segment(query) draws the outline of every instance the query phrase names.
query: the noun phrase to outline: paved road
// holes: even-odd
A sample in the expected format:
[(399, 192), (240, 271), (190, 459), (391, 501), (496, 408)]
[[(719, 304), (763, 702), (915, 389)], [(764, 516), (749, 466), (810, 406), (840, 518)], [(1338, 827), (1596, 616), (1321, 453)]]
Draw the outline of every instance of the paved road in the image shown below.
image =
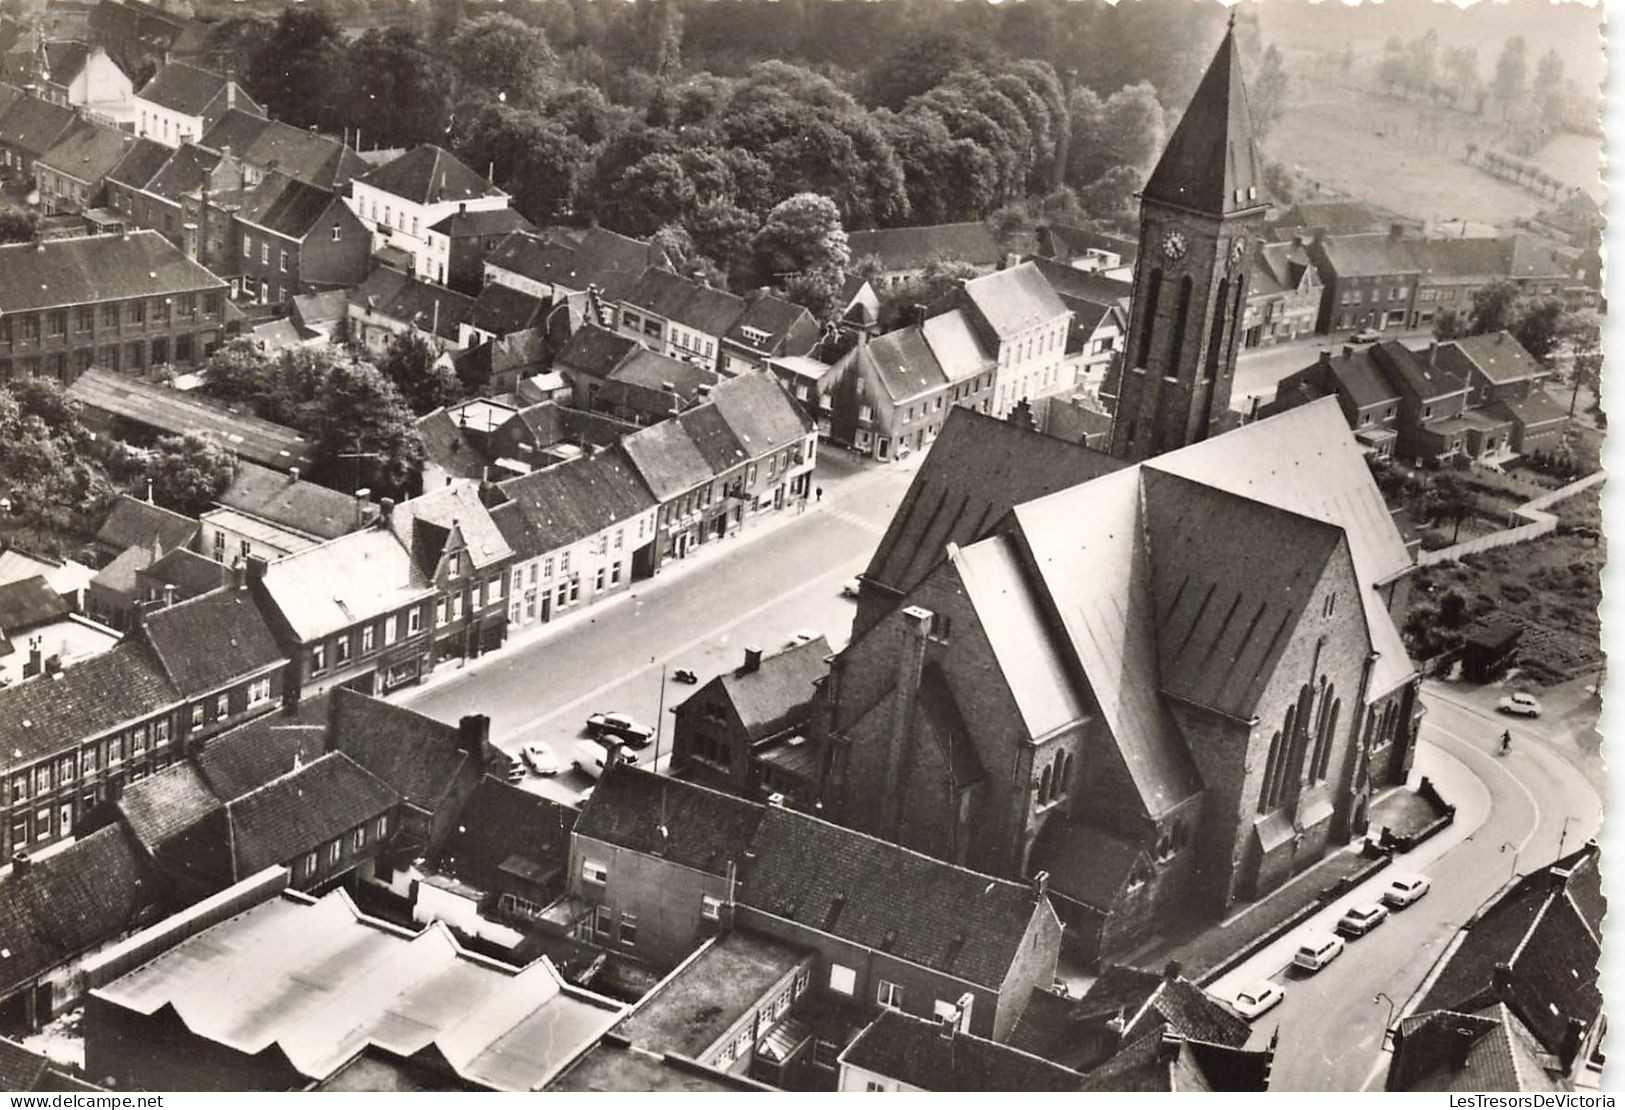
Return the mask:
[[(1256, 1024), (1253, 1043), (1262, 1046), (1279, 1026), (1281, 1038), (1271, 1083), (1274, 1090), (1381, 1090), (1388, 1062), (1380, 1043), (1391, 1010), (1379, 992), (1402, 1008), (1463, 922), (1512, 876), (1547, 863), (1597, 834), (1603, 813), (1600, 798), (1561, 746), (1545, 742), (1537, 725), (1513, 725), (1514, 750), (1504, 758), (1493, 755), (1494, 739), (1508, 723), (1460, 704), (1430, 696), (1417, 772), (1431, 774), (1446, 796), (1458, 805), (1458, 819), (1450, 829), (1406, 855), (1354, 892), (1213, 984), (1213, 994), (1226, 999), (1247, 983), (1269, 978), (1286, 986), (1286, 1001)], [(1349, 905), (1370, 900), (1394, 875), (1409, 872), (1427, 875), (1434, 885), (1428, 895), (1349, 946), (1340, 959), (1311, 977), (1286, 969), (1299, 937), (1308, 930), (1326, 932)]]
[[(859, 468), (841, 454), (825, 450), (816, 479), (826, 491), (822, 501), (798, 517), (765, 522), (737, 538), (700, 548), (700, 553), (619, 595), (526, 635), (460, 671), (443, 669), (428, 683), (396, 699), (418, 711), (448, 722), (476, 711), (491, 716), (493, 741), (510, 753), (537, 741), (551, 748), (567, 768), (589, 713), (619, 710), (650, 726), (662, 719), (658, 768), (669, 762), (671, 708), (695, 689), (667, 679), (662, 690), (662, 667), (693, 669), (701, 681), (738, 665), (747, 646), (773, 651), (801, 630), (824, 634), (835, 648), (843, 647), (850, 632), (854, 604), (841, 596), (841, 585), (864, 568), (906, 488), (917, 460), (889, 468)], [(573, 802), (590, 783), (580, 772), (567, 770), (555, 779), (529, 778), (525, 785), (560, 801)], [(656, 753), (652, 747), (637, 756), (647, 766)]]

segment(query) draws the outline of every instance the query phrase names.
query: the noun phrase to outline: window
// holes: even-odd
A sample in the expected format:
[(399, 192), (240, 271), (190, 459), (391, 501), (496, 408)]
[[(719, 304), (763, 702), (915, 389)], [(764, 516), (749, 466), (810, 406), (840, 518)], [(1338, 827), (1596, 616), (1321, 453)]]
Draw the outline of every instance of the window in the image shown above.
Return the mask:
[(375, 650), (376, 634), (376, 627), (369, 624), (361, 629), (361, 653), (368, 654)]
[(327, 857), (330, 865), (337, 864), (341, 858), (342, 850), (342, 843), (340, 839), (336, 839), (328, 845)]
[(387, 816), (380, 816), (375, 823), (375, 837), (381, 839), (385, 837), (388, 827), (388, 820)]
[(637, 919), (635, 914), (623, 912), (620, 918), (620, 940), (623, 945), (634, 946), (636, 942), (637, 932)]
[(395, 642), (397, 631), (397, 624), (392, 618), (385, 618), (382, 622), (384, 637), (384, 645), (389, 646)]
[(421, 607), (414, 607), (409, 610), (407, 615), (408, 625), (408, 635), (413, 635), (419, 633), (422, 629), (422, 611)]
[(250, 235), (245, 231), (242, 237), (242, 252), (245, 257), (251, 257), (252, 253), (252, 243)]
[(145, 755), (147, 738), (144, 729), (136, 728), (129, 733), (129, 749), (132, 759)]
[(227, 694), (220, 694), (216, 700), (216, 709), (215, 714), (216, 718), (223, 718), (229, 715), (229, 698)]
[(866, 1080), (865, 1092), (885, 1092), (887, 1088), (884, 1083), (873, 1080)]
[(310, 652), (310, 674), (317, 675), (325, 672), (327, 668), (325, 645), (318, 645)]
[(263, 265), (269, 265), (269, 244), (268, 240), (262, 240), (260, 247), (260, 263)]
[(26, 844), (29, 838), (29, 829), (27, 817), (23, 816), (15, 819), (12, 825), (12, 845), (17, 846)]
[(94, 322), (94, 309), (89, 307), (79, 307), (75, 313), (75, 330), (81, 334), (92, 330)]
[(594, 931), (603, 936), (609, 936), (612, 930), (614, 922), (614, 913), (608, 906), (598, 906), (594, 914)]
[(829, 989), (835, 993), (850, 997), (855, 993), (855, 985), (856, 981), (855, 970), (846, 966), (832, 963), (830, 967), (829, 984)]
[(305, 856), (303, 870), (304, 875), (308, 878), (314, 875), (316, 871), (318, 862), (318, 857), (316, 852), (312, 851)]
[(80, 757), (80, 773), (82, 777), (88, 777), (97, 770), (97, 750), (92, 747), (82, 750)]
[(288, 252), (284, 249), (280, 251), (280, 271), (284, 273), (288, 272)]
[(594, 584), (595, 591), (603, 591), (605, 583), (605, 568), (599, 567), (595, 573)]
[(166, 746), (170, 738), (170, 723), (166, 718), (153, 722), (153, 744), (154, 748)]
[(75, 775), (75, 760), (70, 756), (60, 760), (58, 771), (58, 781), (62, 784), (67, 784), (73, 782)]
[(701, 915), (704, 920), (716, 921), (720, 919), (720, 912), (723, 904), (722, 900), (708, 895), (702, 896)]
[(622, 570), (622, 562), (616, 562), (611, 566), (610, 585), (617, 585), (620, 581)]
[(49, 792), (52, 786), (52, 772), (49, 765), (42, 765), (35, 770), (35, 793), (40, 794)]
[(73, 826), (73, 804), (71, 802), (60, 805), (58, 812), (58, 826), (60, 835), (66, 836), (71, 833)]
[(341, 241), (341, 224), (335, 223), (331, 229), (331, 239), (333, 242), (337, 242)]
[(900, 1009), (902, 1007), (904, 991), (901, 985), (882, 979), (879, 983), (877, 995), (877, 1002), (883, 1007)]
[(435, 621), (437, 627), (447, 624), (449, 603), (447, 598), (443, 596), (437, 601)]
[(248, 706), (254, 706), (259, 705), (269, 701), (271, 693), (271, 683), (269, 677), (256, 680), (248, 686)]
[(50, 840), (52, 835), (51, 820), (52, 814), (50, 808), (42, 808), (35, 813), (35, 842)]
[(582, 877), (584, 881), (602, 885), (607, 884), (607, 867), (600, 863), (588, 860), (583, 862), (582, 869)]
[(123, 755), (123, 745), (122, 738), (115, 737), (108, 740), (107, 761), (109, 767), (116, 765), (122, 761)]
[(352, 833), (352, 850), (359, 853), (364, 847), (366, 843), (366, 831), (365, 826), (356, 828)]

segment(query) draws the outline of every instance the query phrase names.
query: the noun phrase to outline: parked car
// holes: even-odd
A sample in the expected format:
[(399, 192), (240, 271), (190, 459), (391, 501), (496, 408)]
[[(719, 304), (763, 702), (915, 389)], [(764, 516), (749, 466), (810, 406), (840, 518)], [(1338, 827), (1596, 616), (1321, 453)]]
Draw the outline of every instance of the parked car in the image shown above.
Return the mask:
[[(602, 777), (609, 764), (609, 751), (603, 744), (595, 740), (587, 740), (576, 743), (571, 765), (595, 781)], [(634, 753), (627, 751), (623, 748), (620, 756), (624, 762), (635, 765), (637, 761)]]
[(818, 633), (805, 630), (801, 630), (793, 633), (787, 643), (786, 647), (797, 647), (810, 642), (818, 638)]
[(614, 736), (636, 750), (648, 746), (654, 735), (654, 730), (637, 722), (629, 716), (621, 713), (610, 712), (593, 714), (587, 720), (587, 733), (592, 737)]
[(1392, 908), (1404, 908), (1421, 899), (1430, 889), (1431, 883), (1426, 877), (1402, 875), (1393, 877), (1381, 895), (1383, 903)]
[(1264, 981), (1247, 987), (1238, 992), (1231, 1005), (1245, 1020), (1252, 1021), (1284, 1001), (1284, 988), (1272, 982)]
[(1530, 694), (1523, 692), (1515, 692), (1499, 699), (1497, 703), (1497, 711), (1508, 714), (1530, 717), (1537, 717), (1541, 715), (1542, 708), (1538, 700)]
[(541, 744), (528, 744), (522, 750), (523, 760), (535, 774), (545, 776), (557, 775), (561, 769), (560, 761), (550, 748)]
[(1325, 967), (1343, 952), (1345, 945), (1343, 940), (1335, 935), (1321, 934), (1311, 934), (1303, 938), (1293, 957), (1293, 965), (1312, 973)]
[(680, 668), (672, 671), (672, 679), (681, 684), (692, 685), (697, 683), (698, 679), (696, 674), (692, 669)]
[(1376, 342), (1382, 338), (1381, 333), (1376, 329), (1367, 327), (1356, 331), (1351, 338), (1354, 343), (1372, 343)]
[(1379, 904), (1362, 904), (1349, 907), (1336, 924), (1335, 929), (1338, 934), (1350, 939), (1363, 936), (1386, 920), (1389, 915), (1388, 910)]
[(855, 577), (847, 580), (841, 587), (841, 596), (848, 598), (856, 598), (860, 595), (861, 584), (859, 579)]

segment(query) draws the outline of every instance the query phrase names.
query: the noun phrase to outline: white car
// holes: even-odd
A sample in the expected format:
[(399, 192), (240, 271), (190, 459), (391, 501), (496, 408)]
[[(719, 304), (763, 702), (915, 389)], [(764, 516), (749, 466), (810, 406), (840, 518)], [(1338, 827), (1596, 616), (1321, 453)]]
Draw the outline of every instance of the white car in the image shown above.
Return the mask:
[(1265, 981), (1247, 987), (1238, 992), (1231, 1004), (1237, 1013), (1246, 1020), (1253, 1021), (1284, 1001), (1284, 989), (1273, 982)]
[(530, 744), (524, 746), (521, 753), (525, 762), (535, 774), (545, 776), (557, 775), (562, 768), (559, 761), (550, 748), (541, 744)]
[[(572, 758), (572, 766), (596, 782), (606, 772), (610, 759), (608, 750), (602, 743), (592, 740), (577, 741)], [(636, 755), (622, 747), (621, 752), (621, 761), (635, 766), (637, 762)]]
[(1344, 940), (1334, 935), (1316, 933), (1304, 937), (1293, 957), (1293, 965), (1312, 973), (1325, 967), (1344, 951)]
[(841, 596), (848, 598), (856, 598), (860, 596), (861, 584), (859, 578), (854, 577), (847, 580), (843, 585), (841, 589)]
[(1429, 890), (1431, 885), (1427, 878), (1419, 876), (1395, 876), (1384, 889), (1381, 897), (1384, 904), (1395, 909), (1406, 907), (1421, 899)]
[(1537, 699), (1528, 693), (1516, 692), (1498, 699), (1497, 710), (1507, 714), (1538, 718), (1541, 714), (1541, 706)]
[(1351, 939), (1363, 936), (1375, 928), (1389, 917), (1388, 910), (1379, 904), (1363, 904), (1350, 907), (1339, 920), (1335, 927), (1337, 934)]

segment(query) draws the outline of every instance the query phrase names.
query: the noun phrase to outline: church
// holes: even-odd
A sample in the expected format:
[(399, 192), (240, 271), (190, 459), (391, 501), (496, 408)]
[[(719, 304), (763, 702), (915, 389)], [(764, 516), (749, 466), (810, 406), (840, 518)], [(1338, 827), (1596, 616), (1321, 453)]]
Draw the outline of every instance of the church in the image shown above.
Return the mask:
[(1412, 560), (1334, 400), (1327, 399), (1237, 429), (1227, 414), (1252, 232), (1263, 215), (1259, 173), (1233, 36), (1228, 34), (1146, 188), (1127, 368), (1109, 455), (962, 409), (951, 413), (863, 575), (851, 644), (834, 659), (824, 691), (825, 814), (840, 822), (975, 869), (1020, 879), (1045, 875), (1052, 898), (1087, 957), (1125, 956), (1177, 921), (1209, 919), (1277, 888), (1364, 830), (1373, 793), (1407, 779), (1420, 723), (1419, 678), (1398, 633)]

